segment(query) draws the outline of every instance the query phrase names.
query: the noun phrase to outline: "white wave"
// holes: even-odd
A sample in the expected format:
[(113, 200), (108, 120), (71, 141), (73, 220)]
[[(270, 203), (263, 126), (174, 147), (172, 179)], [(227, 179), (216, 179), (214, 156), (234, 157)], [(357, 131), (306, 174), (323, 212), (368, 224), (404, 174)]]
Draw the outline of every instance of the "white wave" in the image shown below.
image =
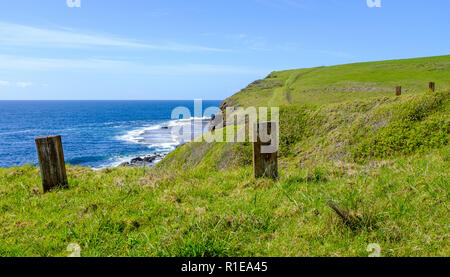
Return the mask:
[[(195, 123), (201, 122), (203, 127), (207, 126), (211, 118), (209, 117), (193, 117), (189, 119), (179, 119), (171, 120), (152, 125), (146, 125), (129, 131), (122, 135), (114, 137), (116, 140), (143, 145), (149, 149), (149, 154), (155, 153), (166, 154), (176, 149), (176, 147), (185, 142), (187, 142), (186, 137), (191, 137), (191, 128)], [(110, 158), (104, 165), (94, 168), (94, 170), (100, 170), (105, 168), (116, 167), (139, 156), (139, 154), (134, 155), (120, 156)], [(179, 135), (173, 132), (174, 130), (185, 127), (184, 131), (187, 131), (188, 134)], [(158, 157), (154, 162), (155, 164), (162, 160)], [(145, 155), (141, 155), (143, 158)]]
[(181, 143), (177, 141), (174, 142), (173, 142), (154, 144), (148, 145), (148, 148), (154, 149), (158, 152), (163, 153), (167, 153), (172, 151), (176, 149), (176, 147)]
[(147, 126), (143, 127), (133, 130), (129, 131), (125, 134), (120, 136), (115, 137), (116, 140), (128, 141), (129, 142), (139, 143), (144, 139), (143, 136), (148, 131), (161, 129), (163, 127), (160, 125), (154, 125), (150, 126)]
[(169, 149), (173, 150), (179, 144), (186, 141), (185, 137), (190, 137), (190, 133), (184, 135), (182, 139), (180, 136), (171, 132), (176, 128), (183, 128), (184, 131), (190, 131), (189, 127), (194, 125), (201, 121), (202, 123), (202, 130), (211, 118), (209, 117), (192, 117), (189, 119), (179, 119), (167, 121), (159, 124), (141, 127), (127, 132), (123, 135), (115, 137), (118, 140), (134, 143), (143, 144), (151, 148)]
[(17, 134), (30, 133), (40, 131), (42, 130), (32, 129), (30, 129), (28, 130), (13, 131), (7, 132), (0, 132), (0, 135), (12, 135)]

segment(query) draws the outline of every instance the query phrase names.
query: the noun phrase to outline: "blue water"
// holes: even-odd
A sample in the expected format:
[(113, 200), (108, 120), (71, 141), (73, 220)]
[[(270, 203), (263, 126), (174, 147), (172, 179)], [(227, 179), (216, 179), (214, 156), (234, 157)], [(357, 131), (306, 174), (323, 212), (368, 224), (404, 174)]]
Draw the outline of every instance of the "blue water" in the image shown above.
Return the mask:
[[(189, 109), (194, 117), (194, 101), (188, 101), (0, 101), (0, 167), (9, 167), (32, 163), (37, 164), (37, 157), (34, 139), (38, 137), (61, 134), (66, 162), (75, 165), (89, 166), (95, 168), (99, 168), (113, 166), (137, 156), (155, 153), (168, 153), (181, 142), (171, 136), (169, 131), (161, 127), (176, 125), (177, 121), (171, 119), (172, 110), (177, 107), (183, 106)], [(203, 110), (209, 107), (218, 107), (222, 101), (203, 101)]]

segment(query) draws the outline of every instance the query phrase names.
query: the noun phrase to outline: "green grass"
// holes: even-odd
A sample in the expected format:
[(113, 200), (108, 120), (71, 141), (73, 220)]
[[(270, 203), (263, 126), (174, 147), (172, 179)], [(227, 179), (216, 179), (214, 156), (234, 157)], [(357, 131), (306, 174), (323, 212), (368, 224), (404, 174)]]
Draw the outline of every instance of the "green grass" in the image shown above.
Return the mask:
[[(238, 256), (369, 256), (366, 247), (374, 242), (382, 247), (382, 256), (449, 256), (450, 139), (450, 86), (448, 79), (450, 56), (430, 58), (348, 65), (327, 68), (307, 69), (272, 73), (268, 78), (226, 100), (229, 104), (245, 106), (251, 98), (262, 106), (282, 104), (280, 110), (280, 176), (278, 180), (254, 179), (251, 173), (251, 143), (187, 143), (168, 155), (155, 169), (121, 168), (93, 171), (87, 168), (68, 166), (69, 188), (43, 194), (40, 183), (39, 169), (30, 165), (0, 170), (0, 256), (68, 256), (67, 247), (71, 242), (81, 245), (81, 256), (192, 256), (197, 257)], [(326, 205), (329, 199), (359, 218), (356, 225), (347, 225)], [(408, 91), (400, 97), (381, 89), (394, 87), (400, 81)], [(436, 93), (427, 92), (427, 81), (436, 81), (438, 88)]]
[[(1, 214), (0, 256), (67, 256), (66, 247), (71, 243), (78, 243), (82, 249), (82, 256), (319, 256), (367, 256), (366, 248), (369, 243), (380, 243), (383, 256), (448, 256), (450, 252), (448, 241), (448, 191), (450, 150), (446, 147), (424, 155), (418, 155), (365, 165), (338, 163), (323, 164), (292, 170), (282, 166), (280, 181), (251, 178), (251, 167), (214, 172), (200, 169), (168, 172), (161, 170), (151, 171), (140, 169), (116, 169), (94, 172), (83, 168), (69, 167), (70, 188), (41, 195), (38, 170), (30, 166), (0, 170), (1, 190)], [(356, 230), (344, 225), (325, 204), (329, 198), (360, 215), (365, 220)]]
[(437, 85), (437, 89), (444, 89), (450, 87), (449, 73), (450, 69), (450, 55), (446, 56), (413, 59), (351, 64), (327, 67), (321, 67), (309, 69), (301, 69), (277, 72), (271, 73), (266, 79), (260, 80), (227, 99), (231, 106), (235, 105), (248, 106), (252, 105), (261, 106), (274, 106), (292, 104), (325, 104), (379, 97), (389, 97), (395, 93), (396, 86), (403, 86), (403, 93), (410, 94), (427, 91), (429, 82), (434, 81)]

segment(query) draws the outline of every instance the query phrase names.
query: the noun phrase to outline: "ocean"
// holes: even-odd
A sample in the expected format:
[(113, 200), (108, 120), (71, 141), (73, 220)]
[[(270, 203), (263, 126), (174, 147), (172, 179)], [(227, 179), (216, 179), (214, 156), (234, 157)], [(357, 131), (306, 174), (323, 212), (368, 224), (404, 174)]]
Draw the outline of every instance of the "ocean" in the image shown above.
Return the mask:
[[(175, 149), (178, 145), (187, 141), (184, 137), (174, 135), (173, 128), (185, 125), (191, 126), (194, 118), (194, 101), (0, 101), (0, 167), (20, 166), (26, 164), (38, 164), (34, 138), (52, 135), (61, 135), (66, 162), (73, 165), (87, 166), (96, 169), (117, 166), (136, 157), (157, 153), (166, 154)], [(192, 116), (187, 118), (172, 119), (172, 111), (177, 107), (184, 107), (188, 109)], [(202, 101), (202, 113), (209, 107), (219, 107), (221, 101)], [(208, 127), (210, 115), (202, 118), (202, 126), (205, 131)]]

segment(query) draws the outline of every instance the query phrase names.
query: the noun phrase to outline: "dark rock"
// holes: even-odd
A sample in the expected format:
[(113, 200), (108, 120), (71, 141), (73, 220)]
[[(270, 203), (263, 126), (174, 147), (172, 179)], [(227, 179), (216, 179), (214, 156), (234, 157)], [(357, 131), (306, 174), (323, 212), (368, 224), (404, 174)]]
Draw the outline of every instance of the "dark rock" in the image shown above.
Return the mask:
[(248, 86), (255, 86), (262, 83), (262, 80), (257, 80), (253, 82)]
[(140, 157), (139, 157), (132, 159), (130, 163), (133, 164), (139, 163), (144, 161), (144, 159)]
[(223, 114), (224, 113), (220, 112), (218, 114), (213, 116), (210, 121), (208, 128), (209, 131), (213, 131), (217, 129), (219, 129), (224, 126), (223, 122), (224, 122), (223, 118)]
[(148, 155), (144, 157), (138, 157), (134, 158), (129, 162), (125, 162), (119, 165), (119, 167), (135, 167), (142, 166), (151, 167), (155, 165), (155, 161), (163, 159), (166, 155), (165, 154), (155, 153), (154, 154)]
[(151, 163), (158, 157), (156, 156), (146, 156), (148, 157), (144, 157), (143, 161), (147, 163)]

